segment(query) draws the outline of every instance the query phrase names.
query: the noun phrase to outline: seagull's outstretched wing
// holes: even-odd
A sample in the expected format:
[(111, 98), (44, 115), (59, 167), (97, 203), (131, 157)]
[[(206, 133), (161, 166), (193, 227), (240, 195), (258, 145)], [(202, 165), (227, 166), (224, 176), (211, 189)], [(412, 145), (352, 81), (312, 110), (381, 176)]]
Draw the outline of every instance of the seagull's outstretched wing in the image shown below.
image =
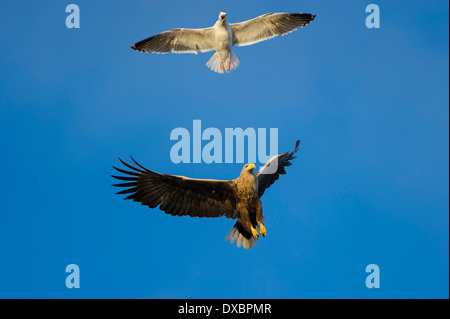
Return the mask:
[(171, 51), (175, 53), (193, 53), (197, 55), (198, 51), (205, 52), (214, 50), (214, 32), (213, 28), (195, 29), (182, 29), (174, 29), (166, 31), (136, 43), (131, 48), (135, 50), (143, 52), (166, 53)]
[(231, 24), (234, 35), (233, 44), (239, 46), (245, 46), (260, 42), (277, 36), (286, 34), (305, 26), (315, 19), (315, 14), (295, 13), (268, 13), (250, 20), (239, 23)]
[(274, 156), (260, 169), (256, 175), (258, 179), (258, 196), (261, 197), (264, 193), (264, 191), (268, 188), (278, 179), (280, 174), (286, 174), (285, 167), (292, 165), (289, 161), (297, 157), (292, 155), (298, 150), (300, 143), (298, 139), (294, 151), (288, 152), (278, 155)]

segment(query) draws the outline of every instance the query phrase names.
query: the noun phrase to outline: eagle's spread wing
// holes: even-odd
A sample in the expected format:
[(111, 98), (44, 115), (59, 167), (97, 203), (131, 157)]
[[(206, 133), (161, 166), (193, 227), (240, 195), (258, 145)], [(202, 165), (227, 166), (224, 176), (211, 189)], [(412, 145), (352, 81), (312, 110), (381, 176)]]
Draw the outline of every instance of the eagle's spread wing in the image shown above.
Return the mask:
[(119, 159), (124, 165), (133, 171), (129, 171), (114, 167), (118, 171), (128, 176), (111, 176), (126, 182), (114, 185), (112, 186), (126, 187), (126, 189), (116, 194), (131, 194), (124, 199), (131, 199), (151, 208), (156, 208), (159, 204), (161, 210), (168, 214), (181, 216), (186, 215), (193, 217), (218, 217), (225, 216), (229, 218), (237, 218), (236, 201), (234, 195), (234, 182), (217, 180), (195, 179), (184, 177), (157, 173), (146, 169), (132, 159), (139, 168), (130, 165)]
[(315, 19), (315, 15), (302, 13), (268, 13), (250, 20), (238, 23), (231, 24), (232, 29), (234, 34), (233, 45), (241, 46), (245, 46), (260, 42), (280, 35), (284, 35), (305, 26)]
[(285, 167), (292, 165), (289, 161), (297, 157), (292, 155), (298, 150), (300, 143), (298, 139), (294, 151), (285, 153), (278, 155), (274, 156), (260, 169), (256, 175), (258, 179), (258, 196), (261, 197), (264, 193), (264, 191), (268, 188), (278, 179), (280, 174), (286, 174)]
[(214, 31), (212, 28), (196, 29), (185, 29), (182, 28), (178, 29), (174, 29), (166, 31), (136, 43), (131, 48), (135, 50), (143, 52), (166, 53), (171, 51), (175, 53), (199, 53), (197, 51), (206, 52), (214, 49)]

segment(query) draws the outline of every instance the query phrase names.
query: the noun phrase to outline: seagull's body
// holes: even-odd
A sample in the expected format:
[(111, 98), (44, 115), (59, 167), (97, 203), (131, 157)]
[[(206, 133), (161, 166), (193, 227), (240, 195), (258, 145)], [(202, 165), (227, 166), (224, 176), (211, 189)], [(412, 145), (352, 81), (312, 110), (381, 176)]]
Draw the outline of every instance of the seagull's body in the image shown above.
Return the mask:
[(239, 23), (230, 24), (227, 20), (227, 14), (220, 11), (219, 18), (213, 27), (201, 29), (174, 29), (163, 32), (134, 44), (131, 48), (135, 50), (143, 52), (166, 53), (170, 52), (179, 53), (193, 53), (204, 52), (215, 50), (216, 52), (206, 64), (211, 70), (221, 73), (226, 73), (238, 67), (240, 61), (231, 50), (233, 46), (246, 46), (272, 38), (279, 35), (283, 35), (291, 32), (308, 24), (315, 19), (315, 15), (302, 13), (269, 13), (250, 20)]
[[(220, 18), (213, 27), (214, 32), (216, 55), (217, 53), (220, 61), (228, 61), (227, 69), (231, 69), (231, 60), (230, 56), (231, 52), (231, 49), (233, 45), (232, 38), (233, 40), (233, 32), (231, 27), (227, 20), (223, 20), (222, 22)], [(222, 62), (219, 66), (224, 71), (224, 66)]]

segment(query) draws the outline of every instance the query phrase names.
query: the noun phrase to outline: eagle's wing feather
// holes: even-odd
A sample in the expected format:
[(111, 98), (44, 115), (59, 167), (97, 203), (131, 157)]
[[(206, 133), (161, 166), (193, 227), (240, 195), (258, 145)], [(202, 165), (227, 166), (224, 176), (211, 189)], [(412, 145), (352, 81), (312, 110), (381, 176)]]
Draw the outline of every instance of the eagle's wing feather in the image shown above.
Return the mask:
[(260, 169), (256, 175), (258, 179), (258, 196), (261, 197), (264, 193), (264, 191), (268, 188), (278, 179), (280, 174), (286, 174), (285, 167), (292, 165), (289, 161), (297, 157), (292, 155), (298, 150), (300, 143), (298, 139), (294, 151), (284, 153), (273, 157)]
[(188, 29), (180, 28), (166, 31), (153, 36), (136, 43), (131, 48), (135, 50), (143, 52), (166, 53), (171, 51), (175, 53), (198, 53), (198, 51), (205, 52), (214, 50), (214, 32), (213, 28), (195, 29)]
[(124, 199), (131, 199), (151, 208), (156, 208), (159, 204), (161, 210), (168, 214), (181, 216), (186, 215), (193, 217), (219, 217), (223, 216), (234, 219), (238, 217), (238, 212), (236, 206), (234, 183), (233, 181), (228, 181), (201, 179), (195, 179), (179, 176), (157, 173), (146, 169), (132, 159), (138, 167), (135, 167), (119, 159), (130, 171), (114, 167), (117, 171), (128, 176), (111, 176), (115, 178), (126, 182), (113, 185), (119, 187), (127, 188), (116, 194), (131, 194)]
[(315, 19), (315, 15), (302, 13), (268, 13), (247, 21), (231, 24), (234, 36), (233, 39), (233, 45), (241, 46), (245, 46), (260, 42), (277, 36), (284, 35), (305, 26)]

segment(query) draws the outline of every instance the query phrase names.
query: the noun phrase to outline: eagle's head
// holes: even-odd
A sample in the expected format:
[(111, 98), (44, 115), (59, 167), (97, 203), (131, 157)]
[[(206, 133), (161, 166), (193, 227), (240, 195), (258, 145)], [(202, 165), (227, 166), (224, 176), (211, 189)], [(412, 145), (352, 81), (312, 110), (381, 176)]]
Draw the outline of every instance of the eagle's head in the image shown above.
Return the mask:
[(244, 165), (242, 172), (243, 173), (248, 173), (252, 174), (254, 173), (253, 171), (255, 167), (255, 164), (251, 163), (247, 163), (249, 164)]

